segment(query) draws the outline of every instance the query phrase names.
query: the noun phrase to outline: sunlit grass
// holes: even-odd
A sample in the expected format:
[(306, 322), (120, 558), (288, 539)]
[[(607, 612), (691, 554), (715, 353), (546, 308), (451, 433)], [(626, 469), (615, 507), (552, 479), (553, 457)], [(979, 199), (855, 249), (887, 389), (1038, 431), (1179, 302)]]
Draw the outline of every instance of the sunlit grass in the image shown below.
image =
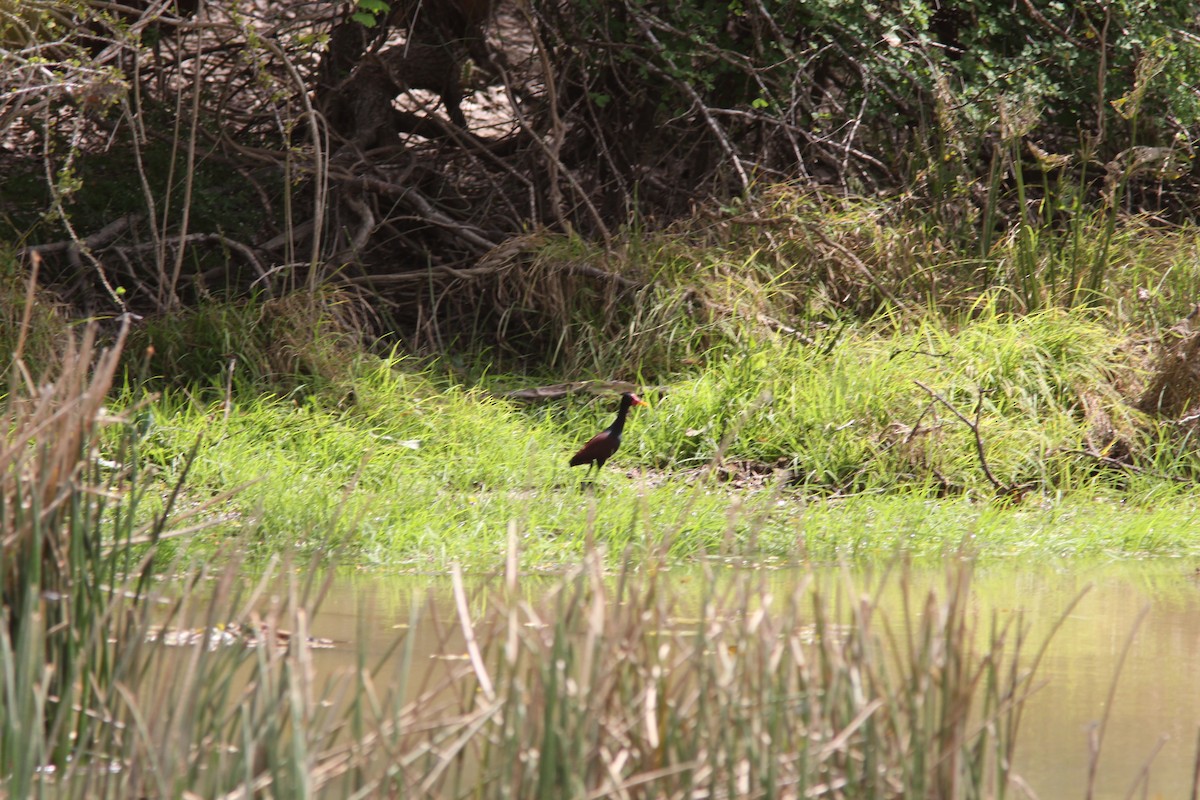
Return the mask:
[[(954, 326), (928, 321), (912, 327), (887, 321), (843, 335), (824, 352), (784, 339), (763, 339), (742, 349), (716, 349), (698, 370), (647, 390), (653, 406), (633, 411), (622, 448), (593, 483), (565, 464), (571, 452), (613, 417), (616, 397), (583, 395), (531, 405), (488, 393), (487, 385), (512, 387), (513, 376), (490, 376), (472, 390), (410, 359), (364, 360), (345, 388), (342, 409), (316, 399), (230, 396), (208, 404), (181, 393), (166, 394), (141, 450), (169, 483), (192, 441), (203, 441), (189, 477), (190, 491), (202, 496), (246, 485), (223, 509), (229, 519), (199, 543), (210, 547), (253, 520), (261, 555), (286, 547), (343, 550), (351, 560), (411, 568), (438, 568), (457, 560), (485, 568), (497, 562), (510, 521), (519, 524), (526, 565), (551, 568), (574, 559), (594, 540), (616, 560), (665, 551), (674, 559), (740, 554), (787, 558), (888, 558), (898, 550), (932, 558), (966, 543), (985, 557), (1189, 553), (1196, 547), (1185, 533), (1199, 506), (1177, 479), (1196, 467), (1196, 456), (1168, 441), (1146, 442), (1113, 385), (1114, 374), (1137, 379), (1113, 337), (1084, 310), (1011, 317), (983, 308), (975, 319)], [(1088, 455), (1100, 411), (1109, 429), (1151, 455), (1140, 470), (1119, 469)], [(929, 392), (975, 419), (991, 474), (1019, 497), (1003, 502), (983, 472), (974, 433)]]

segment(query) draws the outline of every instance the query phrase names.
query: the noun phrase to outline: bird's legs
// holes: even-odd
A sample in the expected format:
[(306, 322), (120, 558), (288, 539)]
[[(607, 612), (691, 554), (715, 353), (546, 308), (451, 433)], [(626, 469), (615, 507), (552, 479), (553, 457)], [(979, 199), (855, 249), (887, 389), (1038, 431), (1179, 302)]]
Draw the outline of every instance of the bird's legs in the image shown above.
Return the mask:
[[(589, 464), (587, 469), (581, 482), (581, 487), (594, 487), (595, 483), (595, 477), (599, 475), (600, 469), (598, 462), (594, 461)], [(595, 476), (593, 474), (593, 467), (595, 472)]]

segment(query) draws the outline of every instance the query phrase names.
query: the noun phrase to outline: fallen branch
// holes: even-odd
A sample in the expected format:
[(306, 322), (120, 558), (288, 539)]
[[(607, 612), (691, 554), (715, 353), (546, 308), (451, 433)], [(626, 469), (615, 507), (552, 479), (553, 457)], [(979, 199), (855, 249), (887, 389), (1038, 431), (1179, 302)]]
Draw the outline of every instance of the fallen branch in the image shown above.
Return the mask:
[(421, 194), (410, 187), (375, 178), (353, 175), (337, 170), (330, 170), (330, 178), (363, 191), (381, 194), (403, 202), (415, 211), (422, 219), (447, 231), (469, 245), (475, 253), (485, 253), (499, 244), (489, 238), (479, 228), (451, 218), (435, 208), (431, 202)]
[[(238, 254), (253, 268), (260, 279), (265, 278), (268, 274), (258, 258), (254, 248), (250, 246), (219, 233), (205, 233), (197, 232), (181, 237), (168, 237), (165, 243), (169, 246), (215, 244)], [(133, 253), (157, 250), (158, 244), (151, 242), (112, 249), (123, 253)]]
[[(24, 249), (26, 255), (43, 257), (49, 253), (66, 252), (72, 263), (76, 265), (80, 253), (85, 249), (89, 251), (101, 250), (126, 230), (144, 218), (145, 214), (127, 214), (117, 219), (80, 241), (66, 240), (31, 246)], [(253, 247), (218, 233), (203, 233), (197, 232), (181, 237), (168, 237), (167, 244), (172, 246), (185, 245), (216, 244), (241, 256), (261, 278), (266, 276), (266, 272)], [(157, 250), (158, 244), (151, 242), (112, 247), (111, 251), (123, 255)]]
[(115, 239), (130, 227), (143, 219), (145, 214), (131, 213), (119, 217), (92, 234), (80, 240), (70, 239), (25, 247), (21, 254), (25, 256), (31, 256), (35, 253), (42, 256), (50, 253), (67, 252), (71, 255), (73, 261), (78, 259), (78, 255), (81, 248), (92, 250), (103, 247)]
[(503, 393), (503, 397), (510, 399), (531, 402), (559, 399), (572, 395), (585, 393), (595, 395), (626, 392), (642, 391), (637, 385), (622, 381), (577, 381), (511, 391)]

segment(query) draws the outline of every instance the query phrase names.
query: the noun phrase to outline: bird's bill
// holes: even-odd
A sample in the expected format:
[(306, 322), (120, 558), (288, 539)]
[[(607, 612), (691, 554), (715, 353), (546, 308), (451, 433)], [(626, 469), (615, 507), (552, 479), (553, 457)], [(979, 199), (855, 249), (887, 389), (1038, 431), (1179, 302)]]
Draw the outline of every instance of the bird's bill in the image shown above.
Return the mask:
[(651, 405), (639, 396), (633, 393), (632, 398), (632, 405), (635, 406), (644, 405), (648, 407)]

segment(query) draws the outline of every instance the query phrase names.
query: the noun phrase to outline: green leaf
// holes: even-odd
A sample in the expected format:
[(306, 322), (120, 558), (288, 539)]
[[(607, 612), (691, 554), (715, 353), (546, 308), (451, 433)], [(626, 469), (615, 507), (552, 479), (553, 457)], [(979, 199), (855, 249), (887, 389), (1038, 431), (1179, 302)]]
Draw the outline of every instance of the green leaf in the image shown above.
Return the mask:
[(378, 23), (377, 17), (386, 15), (390, 10), (390, 5), (384, 0), (357, 0), (356, 5), (359, 10), (351, 14), (351, 19), (368, 28), (374, 28)]

